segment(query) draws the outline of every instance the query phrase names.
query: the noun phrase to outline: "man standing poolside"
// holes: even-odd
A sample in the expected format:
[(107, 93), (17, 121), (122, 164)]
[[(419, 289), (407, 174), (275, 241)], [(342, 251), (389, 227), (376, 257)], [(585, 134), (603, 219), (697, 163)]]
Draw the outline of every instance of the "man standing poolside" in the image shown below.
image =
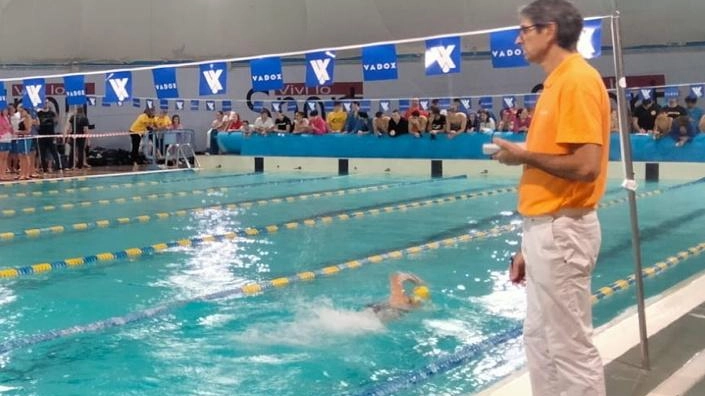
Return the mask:
[(520, 10), (520, 32), (516, 42), (522, 46), (526, 59), (541, 66), (547, 75), (527, 136), (526, 148), (495, 137), (494, 141), (501, 149), (493, 157), (504, 164), (525, 166), (519, 185), (518, 210), (524, 216), (522, 248), (514, 258), (510, 271), (511, 282), (521, 283), (526, 276), (527, 294), (527, 315), (524, 325), (524, 337), (527, 360), (534, 395), (602, 396), (606, 395), (603, 368), (600, 356), (592, 341), (591, 278), (601, 243), (601, 233), (596, 208), (605, 190), (608, 155), (610, 108), (608, 96), (599, 73), (586, 62), (575, 49), (582, 29), (582, 18), (578, 10), (566, 0), (537, 0)]

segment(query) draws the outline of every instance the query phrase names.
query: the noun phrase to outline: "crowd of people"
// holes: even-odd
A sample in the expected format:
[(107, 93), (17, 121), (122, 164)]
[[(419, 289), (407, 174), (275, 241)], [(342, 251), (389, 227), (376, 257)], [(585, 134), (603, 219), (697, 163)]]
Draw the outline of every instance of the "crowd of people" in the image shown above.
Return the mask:
[[(685, 107), (680, 105), (677, 97), (671, 97), (665, 106), (660, 107), (651, 99), (645, 99), (633, 104), (631, 108), (631, 127), (633, 133), (650, 134), (656, 139), (668, 136), (675, 140), (676, 147), (682, 147), (691, 141), (698, 133), (705, 132), (705, 117), (702, 109), (697, 106), (697, 97), (690, 95), (685, 98)], [(613, 124), (616, 115), (613, 111)]]
[(140, 148), (142, 144), (155, 144), (160, 147), (155, 151), (158, 157), (161, 157), (163, 148), (158, 139), (154, 139), (152, 136), (148, 136), (148, 140), (143, 138), (150, 132), (154, 131), (177, 130), (183, 129), (181, 122), (180, 116), (176, 114), (170, 116), (167, 109), (160, 110), (159, 114), (156, 114), (155, 109), (151, 107), (147, 107), (134, 121), (129, 129), (131, 142), (131, 151), (130, 155), (134, 166), (137, 166), (141, 161)]
[(4, 171), (0, 173), (0, 180), (4, 181), (13, 180), (28, 180), (34, 178), (40, 178), (49, 173), (61, 173), (75, 169), (80, 169), (89, 167), (86, 161), (87, 138), (82, 136), (70, 136), (87, 134), (90, 128), (90, 124), (82, 108), (68, 115), (60, 136), (55, 135), (59, 121), (57, 115), (47, 100), (36, 111), (25, 108), (21, 105), (10, 104), (0, 112), (0, 165)]

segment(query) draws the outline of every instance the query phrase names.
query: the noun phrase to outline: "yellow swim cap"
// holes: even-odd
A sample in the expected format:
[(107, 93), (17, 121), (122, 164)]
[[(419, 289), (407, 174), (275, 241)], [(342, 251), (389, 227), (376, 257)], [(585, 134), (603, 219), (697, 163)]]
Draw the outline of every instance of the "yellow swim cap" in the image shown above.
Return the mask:
[(418, 301), (424, 301), (429, 299), (430, 297), (430, 291), (428, 287), (426, 286), (418, 286), (413, 289), (413, 294), (414, 298)]

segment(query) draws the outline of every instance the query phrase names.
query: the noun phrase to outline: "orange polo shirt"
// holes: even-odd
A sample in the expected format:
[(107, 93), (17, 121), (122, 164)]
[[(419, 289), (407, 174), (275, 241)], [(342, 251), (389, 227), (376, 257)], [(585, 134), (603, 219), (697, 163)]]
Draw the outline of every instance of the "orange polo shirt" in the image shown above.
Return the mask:
[(605, 191), (609, 148), (610, 105), (606, 89), (599, 73), (583, 59), (578, 53), (569, 55), (544, 81), (544, 89), (539, 98), (528, 132), (526, 145), (527, 151), (549, 154), (568, 154), (570, 150), (569, 144), (596, 144), (602, 146), (601, 170), (596, 180), (591, 182), (582, 182), (560, 178), (533, 167), (525, 166), (519, 185), (519, 198), (518, 211), (525, 216), (534, 216), (551, 214), (563, 209), (576, 209), (595, 208)]

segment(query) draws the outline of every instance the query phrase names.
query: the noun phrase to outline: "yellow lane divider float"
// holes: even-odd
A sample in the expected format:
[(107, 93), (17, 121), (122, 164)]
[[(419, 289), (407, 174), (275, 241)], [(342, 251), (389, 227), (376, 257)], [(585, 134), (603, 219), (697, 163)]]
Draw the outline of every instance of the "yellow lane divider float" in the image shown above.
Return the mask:
[(454, 178), (435, 179), (423, 181), (390, 183), (347, 188), (343, 189), (318, 191), (293, 195), (215, 205), (207, 207), (190, 208), (171, 211), (117, 218), (112, 220), (107, 219), (63, 225), (54, 225), (41, 228), (33, 228), (20, 231), (12, 231), (0, 232), (0, 241), (11, 241), (21, 237), (35, 238), (55, 234), (59, 234), (69, 231), (85, 231), (97, 228), (106, 228), (112, 226), (149, 222), (153, 220), (162, 220), (174, 217), (182, 217), (191, 214), (200, 214), (209, 210), (235, 210), (241, 208), (250, 208), (254, 206), (260, 206), (316, 199), (390, 189), (394, 187), (405, 186), (425, 183), (459, 179), (465, 177), (452, 177)]

